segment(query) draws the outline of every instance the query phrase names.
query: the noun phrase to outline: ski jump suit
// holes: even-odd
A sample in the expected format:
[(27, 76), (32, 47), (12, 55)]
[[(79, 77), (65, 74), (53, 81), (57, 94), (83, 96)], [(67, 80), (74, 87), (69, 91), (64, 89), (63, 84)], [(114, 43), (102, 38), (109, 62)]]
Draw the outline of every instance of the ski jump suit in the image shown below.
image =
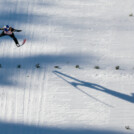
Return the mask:
[(1, 34), (0, 33), (0, 37), (7, 35), (11, 37), (14, 41), (17, 47), (19, 47), (20, 46), (18, 41), (13, 32), (21, 32), (23, 30), (17, 30), (11, 27), (10, 26), (8, 31), (7, 32), (4, 28), (0, 28), (0, 30), (3, 30)]

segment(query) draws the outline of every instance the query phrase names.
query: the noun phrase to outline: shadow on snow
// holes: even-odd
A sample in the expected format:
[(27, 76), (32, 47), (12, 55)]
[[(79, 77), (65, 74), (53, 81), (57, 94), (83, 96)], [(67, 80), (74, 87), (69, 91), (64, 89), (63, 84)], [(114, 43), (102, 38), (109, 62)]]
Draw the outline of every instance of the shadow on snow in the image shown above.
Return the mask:
[(95, 129), (95, 128), (90, 129), (76, 128), (64, 128), (48, 127), (43, 127), (31, 125), (20, 124), (0, 122), (0, 133), (3, 134), (124, 134), (126, 133), (112, 130)]
[[(107, 94), (111, 95), (118, 98), (129, 102), (134, 103), (134, 93), (131, 93), (131, 95), (128, 95), (115, 91), (112, 90), (104, 87), (97, 84), (83, 81), (80, 80), (70, 76), (66, 74), (62, 73), (58, 71), (53, 71), (54, 75), (55, 74), (60, 78), (70, 84), (74, 87), (80, 91), (93, 99), (95, 99), (95, 100), (100, 102), (104, 104), (110, 106), (104, 102), (101, 101), (95, 98), (87, 93), (78, 87), (80, 86), (87, 87), (91, 89), (97, 90), (98, 91), (103, 92)], [(71, 82), (66, 79), (69, 78), (69, 79), (74, 81), (75, 82)]]
[[(0, 57), (0, 63), (2, 66), (2, 68), (0, 68), (0, 85), (14, 85), (14, 83), (11, 79), (11, 78), (13, 75), (17, 75), (17, 65), (21, 65), (21, 68), (19, 69), (26, 70), (34, 69), (36, 64), (40, 64), (41, 68), (43, 68), (50, 65), (54, 67), (55, 65), (66, 64), (81, 64), (86, 62), (87, 56), (85, 55), (86, 56), (71, 54), (65, 54), (61, 55), (41, 55), (25, 57)], [(91, 60), (90, 59), (90, 63), (93, 62), (94, 57), (90, 56)]]

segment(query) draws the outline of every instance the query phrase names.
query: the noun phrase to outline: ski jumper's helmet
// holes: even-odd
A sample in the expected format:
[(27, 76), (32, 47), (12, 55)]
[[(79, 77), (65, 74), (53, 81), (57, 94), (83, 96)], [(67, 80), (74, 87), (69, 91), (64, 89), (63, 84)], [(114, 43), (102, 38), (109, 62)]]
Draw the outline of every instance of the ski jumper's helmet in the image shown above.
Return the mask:
[(7, 26), (4, 26), (4, 31), (9, 31), (9, 25), (5, 25)]

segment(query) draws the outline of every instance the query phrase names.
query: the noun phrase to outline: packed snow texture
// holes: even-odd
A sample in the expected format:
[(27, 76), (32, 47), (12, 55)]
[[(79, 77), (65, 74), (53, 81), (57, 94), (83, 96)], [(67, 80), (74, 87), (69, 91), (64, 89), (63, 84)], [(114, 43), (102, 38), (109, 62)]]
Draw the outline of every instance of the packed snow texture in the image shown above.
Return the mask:
[[(125, 0), (0, 0), (0, 28), (7, 24), (17, 29), (22, 29), (21, 33), (15, 33), (15, 34), (21, 44), (25, 37), (27, 40), (26, 44), (18, 49), (10, 37), (0, 37), (0, 133), (3, 134), (86, 134), (134, 134), (134, 69), (134, 15), (133, 17), (134, 9), (134, 0)], [(116, 66), (120, 66), (118, 70), (115, 69)], [(40, 64), (38, 69), (35, 64)], [(95, 65), (100, 68), (96, 70)], [(75, 68), (77, 64), (80, 68)]]

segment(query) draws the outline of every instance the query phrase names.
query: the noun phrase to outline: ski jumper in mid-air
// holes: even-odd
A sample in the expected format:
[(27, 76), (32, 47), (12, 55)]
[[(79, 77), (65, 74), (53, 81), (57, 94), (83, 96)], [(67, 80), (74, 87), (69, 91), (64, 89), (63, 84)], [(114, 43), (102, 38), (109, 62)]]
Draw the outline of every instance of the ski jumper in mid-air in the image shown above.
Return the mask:
[(24, 39), (23, 43), (20, 45), (17, 39), (14, 34), (14, 32), (20, 32), (23, 30), (18, 30), (11, 27), (7, 25), (2, 28), (0, 28), (0, 30), (3, 30), (1, 34), (0, 33), (0, 37), (8, 35), (9, 36), (13, 39), (17, 47), (19, 47), (25, 43), (26, 39)]

